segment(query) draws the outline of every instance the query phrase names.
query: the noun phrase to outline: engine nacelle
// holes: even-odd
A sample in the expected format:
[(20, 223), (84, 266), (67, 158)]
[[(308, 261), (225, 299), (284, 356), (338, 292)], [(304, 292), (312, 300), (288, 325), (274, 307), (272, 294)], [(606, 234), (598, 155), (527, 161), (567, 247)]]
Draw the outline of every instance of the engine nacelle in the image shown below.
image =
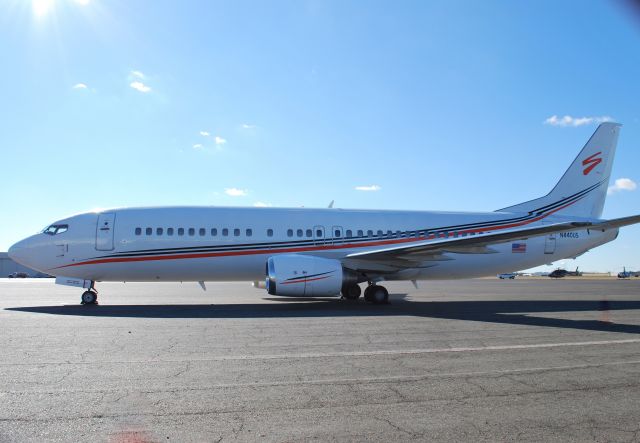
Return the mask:
[(269, 257), (267, 264), (267, 271), (266, 286), (269, 294), (283, 296), (334, 296), (340, 293), (344, 283), (355, 283), (355, 276), (353, 272), (343, 269), (341, 262), (337, 260), (318, 257), (294, 254), (288, 254)]

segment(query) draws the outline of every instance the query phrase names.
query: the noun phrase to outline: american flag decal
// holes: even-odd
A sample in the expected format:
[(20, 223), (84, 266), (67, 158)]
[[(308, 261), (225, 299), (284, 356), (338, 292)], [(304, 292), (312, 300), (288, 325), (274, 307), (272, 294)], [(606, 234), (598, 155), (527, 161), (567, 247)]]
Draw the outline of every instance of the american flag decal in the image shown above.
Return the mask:
[(526, 243), (512, 243), (512, 253), (526, 253)]

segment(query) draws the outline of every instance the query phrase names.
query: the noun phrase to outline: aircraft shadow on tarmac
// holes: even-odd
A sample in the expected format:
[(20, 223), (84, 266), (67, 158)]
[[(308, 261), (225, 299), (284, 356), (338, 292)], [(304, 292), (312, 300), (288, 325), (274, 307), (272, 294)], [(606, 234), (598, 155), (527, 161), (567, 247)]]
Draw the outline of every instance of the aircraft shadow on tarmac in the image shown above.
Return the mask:
[[(390, 294), (391, 304), (382, 306), (334, 299), (267, 298), (266, 300), (284, 302), (280, 303), (223, 304), (219, 305), (208, 304), (188, 305), (183, 304), (159, 305), (102, 305), (92, 306), (70, 305), (23, 307), (6, 308), (6, 310), (59, 315), (93, 317), (172, 318), (286, 318), (331, 317), (407, 316), (521, 325), (640, 334), (640, 325), (608, 322), (607, 317), (612, 312), (626, 310), (640, 310), (640, 301), (618, 300), (603, 301), (589, 300), (527, 300), (485, 301), (474, 300), (464, 301), (414, 301), (406, 299), (406, 294)], [(537, 313), (552, 314), (566, 312), (589, 312), (593, 319), (553, 318), (531, 315)]]

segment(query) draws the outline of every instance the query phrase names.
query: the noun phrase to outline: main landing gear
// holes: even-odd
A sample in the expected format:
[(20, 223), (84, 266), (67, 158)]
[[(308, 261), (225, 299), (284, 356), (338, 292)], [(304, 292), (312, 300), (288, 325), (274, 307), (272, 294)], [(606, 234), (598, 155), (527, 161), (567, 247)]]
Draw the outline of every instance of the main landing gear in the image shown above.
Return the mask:
[[(370, 282), (366, 289), (364, 291), (364, 297), (365, 301), (375, 304), (388, 304), (389, 293), (385, 287)], [(356, 284), (342, 286), (343, 287), (341, 292), (344, 299), (354, 301), (358, 300), (361, 294), (361, 290), (360, 286)]]
[(84, 305), (96, 305), (98, 304), (97, 295), (98, 297), (98, 292), (95, 288), (95, 282), (92, 281), (90, 286), (88, 290), (83, 293), (81, 297), (81, 304)]

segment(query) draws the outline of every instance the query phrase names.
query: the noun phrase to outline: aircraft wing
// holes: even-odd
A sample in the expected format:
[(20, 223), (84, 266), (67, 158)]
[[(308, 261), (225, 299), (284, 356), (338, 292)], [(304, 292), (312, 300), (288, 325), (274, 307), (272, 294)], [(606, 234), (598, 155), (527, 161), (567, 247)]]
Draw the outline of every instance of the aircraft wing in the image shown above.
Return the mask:
[(408, 245), (396, 246), (349, 254), (345, 258), (349, 260), (406, 260), (415, 261), (430, 257), (439, 256), (445, 253), (490, 253), (494, 251), (489, 246), (515, 240), (577, 230), (592, 229), (604, 230), (617, 228), (631, 224), (640, 223), (640, 215), (627, 217), (599, 222), (565, 222), (539, 226), (506, 230), (494, 233), (489, 233), (473, 236), (440, 239), (415, 243)]

